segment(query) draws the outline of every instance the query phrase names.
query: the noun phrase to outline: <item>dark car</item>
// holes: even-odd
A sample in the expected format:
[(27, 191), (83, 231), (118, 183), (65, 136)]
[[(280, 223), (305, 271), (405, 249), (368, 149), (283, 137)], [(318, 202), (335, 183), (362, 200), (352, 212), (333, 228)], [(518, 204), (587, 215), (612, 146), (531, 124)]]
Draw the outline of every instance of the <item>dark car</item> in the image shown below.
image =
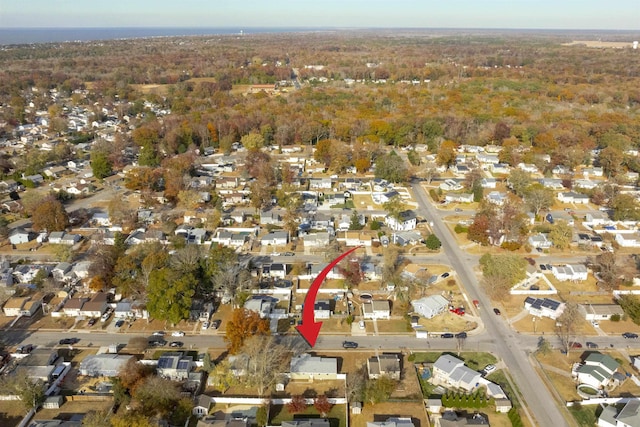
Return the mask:
[(441, 277), (442, 278), (446, 278), (450, 276), (450, 273), (446, 272), (442, 274)]
[(293, 252), (284, 252), (283, 256), (293, 256), (296, 254)]
[(455, 334), (455, 338), (457, 338), (466, 339), (467, 337), (467, 333), (465, 332), (462, 332)]
[(31, 344), (25, 344), (27, 345), (23, 345), (19, 346), (16, 350), (16, 353), (21, 354), (28, 354), (33, 350), (34, 346)]
[(88, 326), (92, 326), (96, 324), (97, 320), (96, 318), (93, 318), (89, 319), (89, 320), (87, 324)]
[(162, 339), (158, 339), (154, 340), (150, 340), (149, 342), (149, 345), (155, 347), (162, 347), (166, 345), (167, 343), (167, 341)]
[(570, 348), (581, 348), (583, 347), (581, 343), (577, 342), (570, 342), (569, 344)]
[(219, 328), (221, 324), (221, 320), (220, 319), (216, 319), (211, 322), (211, 328), (216, 329), (218, 329)]
[(545, 270), (547, 270), (546, 266), (544, 264), (540, 264), (540, 269), (544, 271)]
[(598, 348), (598, 344), (597, 344), (593, 342), (586, 342), (586, 344), (587, 348), (596, 349)]
[(442, 335), (441, 333), (441, 338), (445, 338), (446, 339), (450, 338), (454, 338), (454, 334), (452, 333), (443, 333)]
[(80, 339), (76, 338), (64, 338), (59, 341), (59, 345), (72, 345), (80, 341)]
[(184, 345), (184, 343), (180, 341), (174, 341), (169, 344), (171, 348), (172, 347), (183, 347)]
[(122, 319), (118, 320), (115, 324), (115, 327), (119, 328), (120, 327), (124, 324), (124, 320)]
[(350, 341), (344, 341), (342, 344), (343, 348), (348, 349), (354, 349), (358, 347), (358, 343)]
[(626, 332), (622, 334), (623, 337), (627, 339), (638, 338), (638, 334), (629, 332)]
[(501, 311), (497, 308), (494, 308), (493, 310), (496, 315), (501, 315)]

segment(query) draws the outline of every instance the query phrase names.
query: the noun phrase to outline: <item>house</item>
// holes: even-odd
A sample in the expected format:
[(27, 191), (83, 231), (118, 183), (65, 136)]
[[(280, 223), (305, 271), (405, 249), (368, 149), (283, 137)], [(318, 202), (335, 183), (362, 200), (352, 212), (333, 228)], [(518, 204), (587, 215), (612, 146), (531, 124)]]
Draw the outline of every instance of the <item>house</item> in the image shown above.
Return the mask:
[(481, 187), (487, 189), (495, 189), (497, 186), (497, 180), (494, 178), (482, 178), (480, 182)]
[(640, 248), (640, 232), (636, 232), (631, 234), (623, 234), (619, 233), (615, 235), (615, 240), (621, 247), (625, 247)]
[(588, 355), (581, 364), (574, 365), (572, 372), (572, 376), (577, 380), (578, 384), (587, 384), (597, 389), (605, 387), (613, 380), (614, 375), (620, 364), (609, 355), (593, 352)]
[(98, 376), (109, 377), (113, 377), (117, 376), (124, 366), (131, 360), (135, 360), (135, 357), (131, 355), (108, 354), (103, 354), (91, 355), (87, 356), (80, 362), (79, 371), (81, 375), (97, 377)]
[(392, 190), (378, 195), (378, 203), (382, 203), (383, 204), (388, 202), (397, 197), (400, 197), (400, 193), (395, 190)]
[(81, 237), (80, 235), (76, 234), (67, 233), (63, 231), (59, 232), (51, 232), (48, 239), (50, 244), (54, 244), (73, 245), (80, 241)]
[(468, 393), (476, 388), (480, 385), (481, 376), (480, 373), (465, 366), (463, 361), (450, 354), (442, 354), (436, 361), (433, 366), (431, 382), (434, 384), (448, 386), (461, 389)]
[(612, 404), (604, 407), (598, 419), (597, 426), (600, 427), (640, 427), (640, 400), (636, 399), (630, 399), (619, 412), (616, 405)]
[(531, 173), (538, 173), (539, 171), (536, 165), (532, 164), (520, 163), (516, 166), (523, 171)]
[(302, 236), (303, 244), (305, 248), (316, 248), (318, 247), (322, 248), (328, 246), (330, 240), (330, 236), (328, 232), (321, 232), (309, 234)]
[(29, 300), (27, 300), (23, 306), (20, 314), (23, 316), (29, 317), (33, 316), (42, 305), (43, 301), (43, 295), (39, 293), (31, 296)]
[(562, 179), (554, 178), (541, 178), (543, 179), (539, 179), (539, 183), (543, 186), (550, 189), (555, 190), (562, 190), (565, 188), (563, 184), (563, 180)]
[(21, 315), (24, 306), (31, 297), (12, 297), (8, 299), (5, 303), (3, 307), (3, 311), (6, 317), (16, 317)]
[(586, 178), (590, 176), (601, 177), (604, 175), (602, 167), (589, 167), (587, 168), (583, 168), (582, 171), (584, 177)]
[(389, 227), (394, 231), (404, 231), (415, 230), (417, 223), (417, 217), (414, 211), (410, 210), (406, 210), (399, 213), (397, 218), (391, 215), (387, 215), (385, 218), (385, 224)]
[(338, 363), (337, 358), (313, 356), (307, 353), (304, 353), (297, 356), (292, 357), (288, 377), (293, 380), (305, 380), (309, 381), (318, 380), (333, 380), (338, 379)]
[(493, 174), (509, 174), (511, 169), (509, 165), (505, 163), (498, 163), (490, 165), (490, 169)]
[(194, 365), (193, 360), (191, 356), (186, 356), (181, 352), (169, 352), (162, 354), (158, 360), (157, 368), (157, 372), (159, 376), (175, 381), (182, 380), (186, 380)]
[(79, 315), (89, 317), (101, 317), (107, 309), (108, 301), (109, 294), (103, 292), (99, 292), (90, 300), (84, 303), (79, 311)]
[(276, 231), (269, 233), (261, 238), (261, 245), (271, 245), (275, 246), (282, 245), (286, 245), (289, 241), (289, 235), (287, 231)]
[(507, 197), (506, 193), (501, 192), (497, 191), (493, 191), (488, 193), (485, 197), (487, 201), (496, 205), (501, 206), (505, 203)]
[(393, 417), (389, 417), (386, 421), (378, 422), (367, 422), (366, 427), (415, 427), (410, 417), (399, 417), (397, 418)]
[(9, 234), (9, 240), (12, 245), (16, 245), (30, 242), (34, 238), (33, 234), (26, 231), (22, 228), (19, 227), (12, 230)]
[(91, 221), (92, 223), (99, 227), (109, 227), (112, 225), (109, 216), (109, 214), (105, 212), (97, 212), (92, 216)]
[(549, 249), (552, 245), (552, 241), (548, 240), (547, 235), (542, 233), (537, 233), (539, 234), (531, 235), (528, 239), (528, 243), (534, 248)]
[(440, 427), (455, 427), (478, 426), (489, 426), (489, 422), (486, 418), (486, 416), (480, 413), (466, 414), (467, 416), (464, 414), (459, 414), (452, 410), (446, 410), (442, 415), (442, 416), (439, 420)]
[(590, 199), (587, 195), (571, 191), (569, 192), (562, 192), (558, 193), (557, 197), (559, 201), (565, 203), (584, 204), (588, 204)]
[(260, 211), (260, 225), (282, 225), (285, 213), (282, 209), (273, 208), (275, 209), (263, 210)]
[(390, 302), (387, 300), (375, 300), (368, 302), (364, 302), (362, 305), (362, 311), (364, 319), (390, 319)]
[(322, 190), (331, 189), (332, 187), (332, 179), (330, 178), (311, 178), (309, 181), (309, 189), (312, 190)]
[(71, 272), (72, 268), (72, 264), (65, 262), (60, 262), (53, 268), (52, 273), (53, 278), (58, 281), (66, 281), (67, 275), (67, 273)]
[(196, 427), (248, 427), (255, 424), (251, 422), (248, 417), (234, 417), (222, 420), (215, 415), (205, 416), (197, 421)]
[(590, 321), (606, 320), (610, 320), (612, 315), (617, 315), (621, 317), (624, 315), (624, 311), (620, 305), (616, 304), (585, 304), (581, 307), (584, 309), (585, 316), (585, 320)]
[[(59, 409), (63, 404), (65, 400), (64, 396), (62, 395), (54, 395), (52, 396), (46, 397), (45, 401), (43, 403), (42, 407), (45, 409)], [(61, 427), (65, 427), (62, 424)]]
[(75, 317), (79, 316), (83, 305), (90, 299), (86, 297), (78, 297), (76, 298), (71, 298), (66, 301), (63, 308), (63, 312), (66, 316)]
[(474, 197), (472, 193), (449, 193), (445, 195), (445, 201), (449, 203), (473, 203), (474, 199)]
[(392, 239), (393, 243), (402, 246), (411, 245), (415, 245), (423, 242), (424, 240), (422, 236), (419, 232), (413, 231), (400, 231), (392, 234)]
[(328, 419), (316, 418), (312, 418), (304, 419), (301, 418), (290, 421), (282, 421), (281, 426), (284, 427), (330, 427), (330, 423)]
[(424, 297), (420, 299), (412, 301), (411, 302), (414, 311), (419, 315), (428, 319), (432, 318), (435, 316), (444, 312), (448, 309), (449, 305), (449, 301), (441, 295), (431, 295), (433, 296)]
[(314, 315), (315, 319), (329, 319), (332, 313), (331, 300), (325, 299), (321, 300), (316, 300), (314, 307)]
[[(192, 409), (192, 414), (198, 418), (201, 418), (208, 415), (212, 402), (212, 397), (202, 394), (195, 398), (195, 403)], [(223, 420), (218, 420), (221, 421)]]
[(15, 266), (13, 273), (15, 277), (19, 282), (24, 283), (30, 283), (34, 281), (39, 274), (44, 277), (48, 277), (53, 267), (51, 265), (37, 264), (23, 264)]
[(444, 191), (457, 191), (462, 189), (463, 187), (458, 181), (451, 179), (446, 179), (446, 180), (442, 182), (439, 186), (440, 189)]
[(245, 301), (244, 308), (258, 313), (262, 319), (268, 317), (277, 303), (277, 299), (264, 295), (255, 295)]
[(73, 272), (78, 279), (85, 279), (88, 277), (89, 273), (89, 269), (91, 265), (91, 261), (81, 261), (74, 264), (74, 265), (72, 269)]
[(575, 188), (579, 188), (589, 190), (596, 188), (599, 184), (597, 181), (595, 181), (588, 179), (576, 179), (573, 184), (574, 189)]
[(387, 376), (392, 379), (400, 381), (401, 377), (401, 364), (399, 356), (396, 354), (383, 354), (370, 357), (367, 361), (367, 370), (369, 379), (377, 379), (382, 376)]
[(539, 317), (548, 317), (555, 320), (561, 315), (565, 307), (565, 303), (547, 298), (539, 298), (527, 297), (524, 302), (524, 307), (528, 310), (531, 315)]
[(583, 281), (587, 280), (588, 275), (588, 271), (585, 265), (579, 264), (569, 264), (562, 266), (554, 265), (552, 268), (552, 273), (557, 280), (564, 281)]

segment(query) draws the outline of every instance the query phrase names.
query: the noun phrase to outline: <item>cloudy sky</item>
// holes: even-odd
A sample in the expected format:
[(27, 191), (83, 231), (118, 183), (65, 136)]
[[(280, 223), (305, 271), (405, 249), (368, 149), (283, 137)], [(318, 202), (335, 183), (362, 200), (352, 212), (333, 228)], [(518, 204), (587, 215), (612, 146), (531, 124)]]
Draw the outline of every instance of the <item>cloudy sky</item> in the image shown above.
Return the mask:
[(231, 27), (357, 27), (472, 28), (590, 29), (640, 30), (640, 0), (438, 0), (284, 0), (112, 0), (106, 1), (84, 0), (0, 0), (0, 28), (19, 27)]

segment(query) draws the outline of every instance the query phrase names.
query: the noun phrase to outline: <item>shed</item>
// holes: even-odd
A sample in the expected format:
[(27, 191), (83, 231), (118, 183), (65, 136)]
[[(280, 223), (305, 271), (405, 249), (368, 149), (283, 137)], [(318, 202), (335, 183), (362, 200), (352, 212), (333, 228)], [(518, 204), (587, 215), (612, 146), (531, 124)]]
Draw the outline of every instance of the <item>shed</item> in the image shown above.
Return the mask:
[(62, 405), (64, 402), (64, 396), (60, 395), (55, 395), (57, 396), (50, 396), (46, 398), (43, 404), (43, 408), (46, 409), (59, 409)]

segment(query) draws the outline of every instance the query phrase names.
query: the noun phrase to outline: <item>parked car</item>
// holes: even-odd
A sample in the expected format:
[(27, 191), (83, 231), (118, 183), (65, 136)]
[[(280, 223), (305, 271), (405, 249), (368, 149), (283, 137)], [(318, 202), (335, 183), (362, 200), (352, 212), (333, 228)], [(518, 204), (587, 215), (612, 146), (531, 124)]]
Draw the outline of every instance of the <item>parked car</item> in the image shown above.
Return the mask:
[(594, 349), (598, 348), (598, 344), (597, 344), (593, 342), (586, 342), (587, 349), (588, 348)]
[(540, 269), (544, 271), (547, 270), (546, 266), (544, 264), (540, 264)]
[(591, 322), (594, 327), (599, 327), (599, 322), (594, 320), (594, 321)]
[(467, 337), (467, 333), (465, 332), (460, 332), (456, 334), (455, 333), (455, 338), (466, 339)]
[(497, 308), (494, 308), (493, 310), (496, 315), (501, 315), (501, 311)]
[(483, 370), (483, 371), (485, 375), (489, 374), (493, 372), (497, 369), (495, 365), (489, 364)]
[(294, 252), (286, 252), (282, 255), (287, 256), (293, 256), (295, 255)]
[(638, 334), (636, 333), (626, 332), (622, 334), (623, 337), (627, 339), (633, 339), (638, 338)]
[(149, 345), (153, 347), (162, 347), (166, 345), (167, 343), (167, 341), (161, 338), (159, 339), (153, 339), (149, 340)]
[(547, 270), (551, 271), (552, 269), (552, 265), (550, 264), (546, 264), (546, 266)]
[(115, 324), (116, 329), (117, 328), (120, 328), (124, 323), (125, 321), (123, 319), (119, 319)]
[(220, 319), (216, 319), (211, 322), (211, 327), (216, 330), (220, 327), (221, 323), (221, 321)]
[(365, 324), (364, 320), (360, 320), (359, 323), (359, 328), (361, 329), (365, 329)]
[(21, 354), (28, 354), (33, 350), (34, 346), (31, 344), (20, 345), (16, 350), (16, 353)]
[(209, 328), (209, 323), (210, 322), (206, 321), (202, 323), (202, 330), (205, 330)]
[(577, 342), (570, 342), (569, 344), (570, 348), (575, 348), (575, 349), (583, 347), (581, 343)]
[(64, 338), (59, 341), (59, 345), (71, 345), (75, 344), (81, 340), (78, 338)]
[(450, 276), (450, 273), (448, 272), (446, 272), (442, 274), (441, 277), (442, 278), (446, 278)]
[(172, 347), (183, 347), (184, 345), (184, 343), (180, 341), (174, 341), (169, 344), (171, 348)]
[(165, 335), (165, 332), (163, 331), (157, 331), (152, 333), (153, 336), (161, 336), (161, 337)]
[(348, 349), (353, 349), (358, 348), (358, 343), (351, 341), (344, 341), (342, 344), (343, 348)]
[(181, 337), (185, 336), (185, 333), (182, 331), (176, 331), (172, 332), (171, 336), (176, 337)]
[(455, 208), (455, 210), (454, 208), (455, 212), (462, 212), (462, 209), (460, 208)]
[(450, 338), (454, 338), (454, 334), (452, 333), (443, 333), (442, 335), (441, 333), (441, 338), (449, 339)]
[(87, 324), (88, 326), (92, 326), (96, 324), (97, 320), (96, 318), (93, 318), (89, 319), (89, 320)]

